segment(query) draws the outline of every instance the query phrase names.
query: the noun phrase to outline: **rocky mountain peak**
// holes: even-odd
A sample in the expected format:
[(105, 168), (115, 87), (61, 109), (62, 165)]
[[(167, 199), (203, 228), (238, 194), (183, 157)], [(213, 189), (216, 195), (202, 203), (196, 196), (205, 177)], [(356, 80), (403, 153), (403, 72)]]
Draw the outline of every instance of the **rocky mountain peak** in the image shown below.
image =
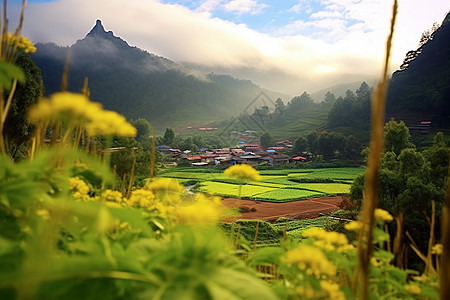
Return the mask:
[(92, 29), (87, 35), (87, 37), (90, 36), (109, 37), (114, 37), (113, 32), (111, 31), (106, 32), (101, 21), (101, 20), (98, 19), (96, 22), (95, 26)]

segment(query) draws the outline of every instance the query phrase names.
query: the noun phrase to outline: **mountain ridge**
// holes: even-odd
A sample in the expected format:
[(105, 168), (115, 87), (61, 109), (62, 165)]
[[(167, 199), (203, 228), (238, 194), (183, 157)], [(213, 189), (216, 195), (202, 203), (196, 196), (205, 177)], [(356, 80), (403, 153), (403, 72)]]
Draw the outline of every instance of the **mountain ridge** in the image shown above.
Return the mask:
[(37, 52), (31, 56), (40, 69), (41, 67), (46, 93), (50, 94), (59, 91), (65, 58), (70, 52), (69, 91), (80, 91), (85, 77), (88, 77), (92, 100), (100, 102), (108, 109), (115, 110), (129, 118), (146, 118), (158, 130), (164, 130), (164, 127), (220, 120), (239, 115), (255, 97), (263, 91), (275, 99), (286, 95), (266, 90), (248, 80), (237, 79), (228, 75), (202, 74), (168, 59), (131, 46), (124, 40), (105, 30), (101, 20), (97, 20), (95, 25), (83, 39), (78, 40), (70, 47), (60, 47), (53, 43), (37, 44)]

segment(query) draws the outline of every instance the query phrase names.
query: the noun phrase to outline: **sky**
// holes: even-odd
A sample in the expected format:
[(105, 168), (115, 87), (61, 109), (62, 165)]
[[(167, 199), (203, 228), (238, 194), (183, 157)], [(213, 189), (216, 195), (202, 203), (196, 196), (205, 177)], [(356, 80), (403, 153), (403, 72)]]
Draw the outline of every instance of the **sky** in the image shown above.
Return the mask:
[[(112, 31), (132, 45), (172, 60), (192, 66), (205, 72), (225, 73), (244, 79), (249, 79), (263, 87), (292, 95), (298, 95), (305, 91), (310, 93), (337, 84), (380, 77), (385, 44), (391, 16), (392, 0), (167, 0), (29, 0), (26, 8), (23, 34), (35, 42), (53, 42), (62, 46), (72, 45), (87, 34), (99, 18), (107, 31)], [(450, 9), (449, 0), (399, 0), (399, 12), (394, 39), (391, 71), (397, 70), (408, 51), (417, 49), (421, 34), (432, 27), (434, 22), (441, 23)], [(12, 25), (18, 12), (19, 0), (9, 1), (7, 6)]]

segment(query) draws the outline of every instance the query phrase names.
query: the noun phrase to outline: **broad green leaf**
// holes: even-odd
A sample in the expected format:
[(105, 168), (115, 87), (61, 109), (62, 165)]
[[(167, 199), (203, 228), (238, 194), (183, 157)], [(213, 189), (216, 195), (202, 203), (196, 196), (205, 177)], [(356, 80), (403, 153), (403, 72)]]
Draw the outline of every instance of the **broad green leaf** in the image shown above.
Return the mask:
[(25, 82), (25, 77), (24, 73), (20, 68), (13, 64), (8, 62), (2, 61), (0, 61), (0, 83), (3, 88), (7, 90), (11, 89), (12, 81), (15, 79), (21, 83)]

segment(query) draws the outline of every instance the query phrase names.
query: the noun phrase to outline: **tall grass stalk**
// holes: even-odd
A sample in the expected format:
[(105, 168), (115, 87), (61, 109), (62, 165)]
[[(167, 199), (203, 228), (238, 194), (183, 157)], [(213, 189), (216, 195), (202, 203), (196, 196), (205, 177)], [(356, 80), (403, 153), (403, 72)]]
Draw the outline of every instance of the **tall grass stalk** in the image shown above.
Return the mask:
[[(369, 268), (372, 251), (372, 245), (374, 221), (374, 213), (379, 201), (379, 171), (381, 163), (381, 157), (384, 146), (384, 120), (385, 102), (388, 83), (388, 71), (390, 56), (398, 5), (397, 0), (394, 0), (390, 30), (386, 45), (386, 53), (382, 77), (375, 90), (372, 96), (371, 134), (370, 151), (367, 169), (365, 176), (363, 208), (360, 217), (364, 225), (358, 237), (358, 263), (354, 280), (355, 286), (358, 290), (359, 298), (365, 300), (369, 299), (369, 288), (368, 284), (369, 276)], [(356, 282), (359, 282), (359, 287), (356, 287)]]
[(440, 275), (441, 288), (440, 292), (440, 296), (441, 300), (450, 299), (450, 285), (448, 284), (450, 281), (450, 210), (450, 181), (448, 178), (450, 178), (450, 167), (448, 170), (446, 196), (446, 201), (445, 206), (443, 210), (442, 235), (442, 243), (443, 247), (441, 260)]

